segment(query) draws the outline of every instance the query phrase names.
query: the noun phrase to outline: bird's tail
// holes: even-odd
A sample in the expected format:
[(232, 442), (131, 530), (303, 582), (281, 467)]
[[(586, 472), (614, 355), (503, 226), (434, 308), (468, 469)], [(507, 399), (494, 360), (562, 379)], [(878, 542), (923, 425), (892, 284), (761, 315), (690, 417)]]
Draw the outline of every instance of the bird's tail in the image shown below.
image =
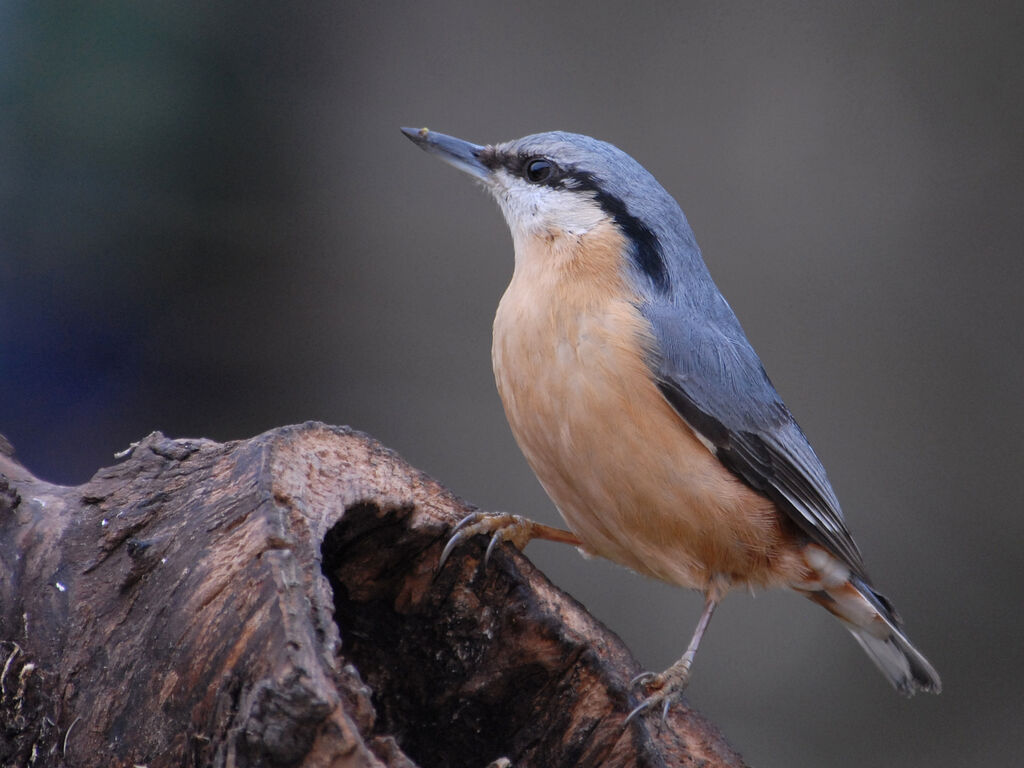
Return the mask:
[(919, 691), (937, 693), (941, 692), (941, 681), (937, 672), (928, 661), (912, 644), (903, 632), (901, 620), (890, 602), (860, 578), (851, 575), (838, 584), (819, 581), (816, 589), (800, 588), (808, 597), (824, 607), (840, 619), (879, 669), (901, 694), (910, 696)]

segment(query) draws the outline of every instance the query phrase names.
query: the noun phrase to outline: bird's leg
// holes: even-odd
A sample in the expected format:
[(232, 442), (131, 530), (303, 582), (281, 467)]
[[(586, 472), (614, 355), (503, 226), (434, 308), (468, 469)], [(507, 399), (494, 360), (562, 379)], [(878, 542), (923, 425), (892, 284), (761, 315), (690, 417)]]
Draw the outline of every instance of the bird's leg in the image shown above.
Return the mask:
[(629, 713), (625, 722), (627, 723), (640, 713), (657, 706), (661, 704), (663, 721), (667, 716), (672, 701), (680, 696), (688, 684), (692, 665), (702, 637), (720, 600), (715, 591), (709, 591), (706, 596), (706, 602), (694, 633), (685, 653), (677, 662), (660, 674), (646, 672), (633, 679), (630, 684), (643, 684), (649, 692), (647, 698)]
[(531, 539), (542, 539), (563, 543), (582, 548), (583, 544), (574, 534), (568, 531), (532, 521), (517, 515), (502, 513), (474, 512), (467, 516), (454, 527), (452, 536), (442, 552), (437, 566), (438, 572), (442, 568), (453, 550), (459, 543), (479, 534), (490, 534), (491, 538), (484, 559), (485, 566), (495, 546), (502, 541), (509, 541), (521, 551)]

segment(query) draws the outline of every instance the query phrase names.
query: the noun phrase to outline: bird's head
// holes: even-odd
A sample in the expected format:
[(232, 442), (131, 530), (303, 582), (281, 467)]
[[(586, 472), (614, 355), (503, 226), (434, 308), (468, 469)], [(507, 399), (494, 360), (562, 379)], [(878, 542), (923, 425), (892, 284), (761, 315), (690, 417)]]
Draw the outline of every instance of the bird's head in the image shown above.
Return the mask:
[(649, 172), (624, 152), (610, 144), (582, 135), (564, 132), (539, 133), (509, 142), (483, 146), (425, 129), (403, 128), (405, 135), (428, 152), (479, 180), (498, 202), (513, 235), (518, 255), (522, 245), (539, 238), (554, 244), (580, 242), (591, 233), (613, 227), (624, 243), (624, 265), (646, 287), (657, 292), (668, 290), (671, 280), (666, 248), (690, 247), (697, 250), (691, 231), (678, 205)]

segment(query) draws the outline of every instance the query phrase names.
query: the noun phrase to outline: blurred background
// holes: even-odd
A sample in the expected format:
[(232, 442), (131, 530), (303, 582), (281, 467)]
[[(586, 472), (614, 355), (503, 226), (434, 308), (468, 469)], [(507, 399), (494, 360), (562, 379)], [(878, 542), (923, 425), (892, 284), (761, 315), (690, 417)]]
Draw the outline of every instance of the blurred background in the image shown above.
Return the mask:
[[(59, 483), (80, 484), (128, 444), (157, 428), (174, 437), (245, 438), (279, 425), (312, 419), (364, 429), (477, 505), (557, 522), (557, 514), (520, 456), (507, 429), (489, 368), (490, 321), (512, 269), (512, 243), (496, 206), (466, 178), (413, 147), (397, 127), (419, 124), (485, 144), (551, 128), (582, 132), (612, 141), (650, 169), (686, 210), (713, 274), (826, 466), (877, 584), (901, 608), (911, 635), (944, 676), (941, 697), (898, 698), (848, 635), (826, 612), (790, 594), (735, 595), (717, 612), (700, 654), (688, 698), (715, 721), (753, 766), (1009, 764), (1022, 752), (1021, 463), (1024, 287), (1024, 12), (1020, 3), (571, 3), (107, 2), (84, 4), (0, 2), (0, 428), (35, 474)], [(623, 638), (646, 667), (662, 670), (682, 653), (700, 611), (701, 598), (539, 542), (528, 555)]]

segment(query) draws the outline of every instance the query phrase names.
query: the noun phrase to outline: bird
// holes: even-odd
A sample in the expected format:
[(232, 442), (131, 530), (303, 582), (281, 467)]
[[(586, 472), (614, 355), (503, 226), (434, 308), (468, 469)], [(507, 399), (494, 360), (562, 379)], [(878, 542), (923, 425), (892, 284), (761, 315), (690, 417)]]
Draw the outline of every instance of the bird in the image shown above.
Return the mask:
[(704, 608), (684, 655), (661, 674), (645, 673), (631, 681), (644, 695), (625, 720), (660, 708), (663, 720), (689, 683), (696, 653), (716, 607), (731, 589), (790, 588), (824, 607), (842, 622), (889, 682), (903, 695), (942, 690), (938, 672), (909, 640), (893, 604), (874, 588), (822, 464), (770, 380), (734, 313), (712, 279), (687, 219), (677, 202), (642, 165), (614, 145), (582, 134), (554, 131), (482, 146), (424, 128), (402, 128), (403, 133), (422, 149), (474, 178), (496, 199), (513, 237), (514, 270), (493, 322), (492, 361), (497, 387), (511, 431), (525, 458), (569, 528), (564, 530), (509, 513), (473, 512), (457, 525), (441, 556), (439, 568), (459, 543), (480, 533), (492, 536), (486, 554), (504, 540), (521, 549), (534, 538), (566, 543), (652, 578), (703, 593)]

